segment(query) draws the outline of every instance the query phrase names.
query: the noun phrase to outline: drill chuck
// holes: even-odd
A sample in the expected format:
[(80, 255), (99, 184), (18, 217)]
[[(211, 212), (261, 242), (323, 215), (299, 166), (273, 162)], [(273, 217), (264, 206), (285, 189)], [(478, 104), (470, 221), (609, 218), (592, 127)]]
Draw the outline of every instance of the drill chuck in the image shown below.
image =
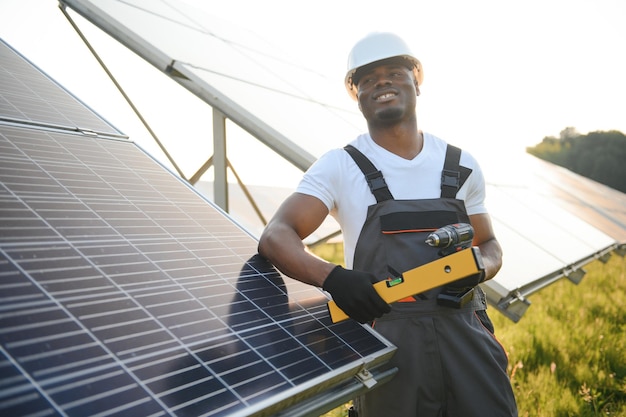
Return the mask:
[(464, 223), (457, 223), (442, 227), (427, 236), (425, 243), (433, 247), (446, 248), (453, 245), (457, 245), (472, 241), (474, 234), (473, 228), (470, 224)]

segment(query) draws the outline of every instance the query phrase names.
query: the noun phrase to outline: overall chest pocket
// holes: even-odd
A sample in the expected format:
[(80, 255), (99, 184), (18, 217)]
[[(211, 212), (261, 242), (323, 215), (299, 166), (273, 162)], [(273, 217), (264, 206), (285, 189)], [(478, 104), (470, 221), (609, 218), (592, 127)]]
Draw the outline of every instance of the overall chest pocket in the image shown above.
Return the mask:
[(424, 242), (428, 235), (439, 228), (446, 225), (461, 222), (458, 213), (446, 211), (405, 211), (385, 214), (380, 217), (380, 227), (386, 253), (387, 263), (391, 270), (400, 273), (432, 261), (438, 258), (439, 249), (430, 246)]

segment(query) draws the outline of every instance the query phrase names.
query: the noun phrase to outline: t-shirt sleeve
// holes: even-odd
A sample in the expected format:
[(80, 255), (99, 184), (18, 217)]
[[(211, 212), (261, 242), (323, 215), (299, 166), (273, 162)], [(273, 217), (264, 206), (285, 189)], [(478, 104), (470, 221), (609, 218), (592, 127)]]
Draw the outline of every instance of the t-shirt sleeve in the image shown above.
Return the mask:
[(296, 189), (297, 192), (315, 197), (322, 201), (331, 212), (335, 206), (335, 199), (334, 190), (329, 187), (336, 183), (336, 173), (338, 165), (338, 152), (344, 152), (341, 150), (332, 150), (323, 155), (306, 171)]
[(468, 161), (462, 161), (460, 164), (468, 166), (473, 170), (467, 181), (464, 185), (461, 191), (465, 188), (464, 198), (466, 209), (468, 215), (483, 214), (488, 212), (485, 204), (486, 192), (485, 179), (482, 170), (476, 160), (471, 155), (467, 154), (464, 159)]

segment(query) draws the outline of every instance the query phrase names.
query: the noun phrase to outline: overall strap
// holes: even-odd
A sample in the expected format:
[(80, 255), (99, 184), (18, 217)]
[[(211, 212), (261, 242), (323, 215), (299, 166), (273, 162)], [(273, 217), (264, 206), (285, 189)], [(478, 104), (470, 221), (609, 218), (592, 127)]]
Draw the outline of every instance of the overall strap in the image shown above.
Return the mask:
[(379, 171), (367, 157), (352, 145), (346, 145), (344, 148), (349, 154), (363, 173), (370, 189), (379, 204), (382, 201), (394, 199), (388, 188), (381, 171)]
[(466, 167), (460, 166), (461, 149), (452, 145), (448, 144), (441, 179), (441, 198), (455, 198), (458, 191), (463, 185), (473, 170)]

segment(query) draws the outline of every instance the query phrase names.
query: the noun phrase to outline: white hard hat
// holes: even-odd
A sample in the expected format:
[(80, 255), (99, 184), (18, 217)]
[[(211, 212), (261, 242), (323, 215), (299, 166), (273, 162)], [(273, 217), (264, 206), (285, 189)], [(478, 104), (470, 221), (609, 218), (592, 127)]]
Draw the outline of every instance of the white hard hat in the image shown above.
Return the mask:
[(349, 54), (348, 61), (348, 70), (345, 79), (345, 86), (350, 96), (355, 100), (357, 95), (355, 83), (353, 79), (358, 69), (366, 65), (379, 61), (397, 57), (403, 58), (409, 61), (407, 66), (412, 68), (418, 86), (422, 84), (423, 78), (423, 69), (419, 60), (415, 58), (407, 44), (398, 36), (392, 33), (382, 32), (375, 32), (368, 35), (356, 43)]

